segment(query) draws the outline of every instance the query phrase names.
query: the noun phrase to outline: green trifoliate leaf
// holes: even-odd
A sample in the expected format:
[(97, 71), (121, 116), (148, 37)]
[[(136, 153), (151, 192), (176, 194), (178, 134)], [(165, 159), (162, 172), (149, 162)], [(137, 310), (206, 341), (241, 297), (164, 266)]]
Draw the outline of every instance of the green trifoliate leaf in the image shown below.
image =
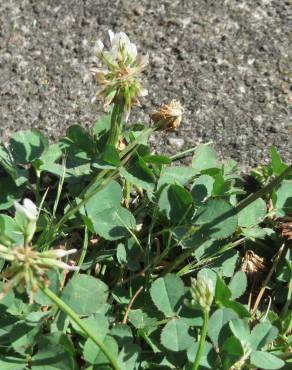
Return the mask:
[(198, 173), (204, 170), (218, 166), (217, 165), (217, 163), (216, 154), (213, 148), (208, 145), (204, 144), (200, 144), (197, 148), (193, 157), (192, 162), (192, 166), (196, 171)]
[(234, 319), (229, 322), (229, 325), (232, 332), (241, 342), (242, 343), (249, 343), (250, 345), (250, 333), (248, 323), (249, 322), (245, 319)]
[(120, 171), (121, 175), (130, 183), (140, 188), (147, 190), (153, 190), (155, 185), (155, 177), (152, 171), (148, 167), (143, 159), (144, 158), (139, 157), (127, 163), (127, 167), (122, 167)]
[(270, 150), (271, 154), (271, 164), (273, 172), (276, 176), (279, 176), (287, 167), (287, 165), (283, 162), (276, 149), (273, 145)]
[[(122, 190), (118, 182), (112, 181), (107, 186), (90, 198), (90, 200), (86, 203), (85, 207), (90, 223), (89, 227), (102, 237), (108, 240), (116, 240), (130, 235), (130, 230), (135, 229), (136, 225), (135, 219), (131, 212), (121, 206)], [(89, 190), (94, 192), (94, 189)]]
[(122, 348), (118, 356), (118, 362), (120, 365), (121, 370), (132, 370), (136, 369), (137, 361), (141, 351), (141, 349), (137, 344), (133, 344), (129, 343), (122, 347)]
[(275, 370), (280, 369), (285, 365), (284, 361), (269, 353), (265, 352), (257, 351), (253, 351), (255, 352), (252, 352), (250, 360), (253, 365), (261, 369), (268, 370)]
[(158, 201), (160, 211), (165, 214), (168, 219), (173, 222), (177, 222), (181, 221), (185, 217), (186, 217), (189, 212), (191, 208), (192, 202), (192, 198), (189, 192), (179, 185), (170, 185), (165, 187), (162, 191), (160, 195), (159, 202)]
[(193, 199), (195, 205), (199, 205), (209, 197), (211, 196), (212, 191), (214, 182), (214, 178), (210, 176), (206, 175), (201, 175), (196, 179), (194, 180), (191, 192)]
[(238, 222), (239, 226), (244, 227), (249, 227), (257, 225), (261, 222), (262, 222), (267, 212), (267, 207), (265, 202), (263, 199), (259, 198), (241, 211), (239, 212), (238, 217)]
[(232, 295), (231, 297), (232, 299), (236, 299), (243, 295), (246, 289), (247, 285), (247, 279), (245, 273), (242, 271), (238, 271), (234, 276), (228, 286), (231, 291)]
[[(83, 351), (84, 360), (89, 363), (98, 365), (105, 364), (109, 363), (109, 361), (102, 351), (100, 349), (91, 339), (87, 339), (84, 346)], [(114, 338), (109, 335), (106, 335), (103, 340), (103, 344), (107, 347), (109, 351), (117, 357), (118, 355), (118, 345), (114, 339)]]
[(278, 329), (270, 324), (269, 322), (262, 322), (258, 324), (252, 329), (252, 331), (250, 337), (250, 341), (251, 345), (254, 350), (260, 349), (271, 342), (277, 338), (278, 334)]
[(161, 172), (160, 178), (158, 182), (157, 188), (159, 189), (162, 185), (167, 184), (177, 184), (182, 186), (186, 184), (190, 179), (196, 175), (196, 171), (193, 169), (194, 168), (181, 166), (182, 167), (175, 166), (171, 167), (163, 168)]
[[(205, 342), (204, 352), (200, 361), (200, 367), (204, 368), (205, 369), (214, 369), (216, 365), (216, 355), (211, 344), (207, 342)], [(196, 354), (198, 350), (199, 344), (198, 342), (193, 342), (191, 346), (187, 349), (187, 356), (190, 363), (194, 363)]]
[(36, 159), (40, 157), (44, 151), (48, 148), (48, 140), (43, 136), (41, 132), (35, 129), (30, 130), (19, 131), (11, 136), (10, 143), (11, 150), (14, 158), (18, 163), (25, 164), (29, 163)]
[(77, 314), (82, 315), (88, 315), (96, 312), (101, 306), (105, 304), (108, 296), (108, 289), (107, 285), (100, 280), (88, 275), (80, 274), (73, 277), (66, 286), (63, 292), (61, 297), (63, 301), (71, 307)]
[(164, 277), (159, 278), (155, 280), (150, 289), (151, 298), (156, 307), (167, 316), (174, 316), (182, 303), (182, 299), (185, 292), (184, 287), (182, 280), (173, 274), (169, 274)]
[(13, 356), (8, 356), (2, 355), (4, 356), (0, 356), (0, 370), (23, 370), (27, 368), (27, 362), (26, 358), (22, 357), (17, 357), (17, 355)]
[(166, 348), (173, 351), (182, 351), (188, 348), (193, 342), (193, 338), (189, 335), (188, 330), (189, 327), (180, 319), (171, 319), (165, 326), (162, 331), (161, 336), (161, 344)]
[(274, 206), (276, 211), (276, 216), (281, 217), (289, 214), (292, 213), (292, 181), (290, 180), (284, 180), (281, 184), (280, 186), (275, 193), (273, 199)]
[(204, 205), (199, 208), (197, 213), (194, 218), (193, 223), (196, 225), (203, 225), (201, 230), (202, 234), (210, 237), (216, 239), (221, 239), (226, 238), (231, 235), (236, 231), (238, 223), (237, 216), (233, 211), (233, 207), (229, 203), (224, 200), (218, 199), (211, 199)]

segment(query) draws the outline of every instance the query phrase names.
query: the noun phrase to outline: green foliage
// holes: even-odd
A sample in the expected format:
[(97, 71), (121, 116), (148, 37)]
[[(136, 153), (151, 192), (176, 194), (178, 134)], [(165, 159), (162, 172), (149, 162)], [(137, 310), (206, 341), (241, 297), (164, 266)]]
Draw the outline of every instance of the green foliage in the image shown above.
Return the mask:
[(221, 239), (226, 238), (233, 234), (236, 230), (238, 224), (237, 215), (233, 214), (233, 207), (229, 203), (224, 200), (218, 199), (210, 199), (206, 204), (201, 206), (196, 214), (194, 218), (193, 223), (197, 225), (203, 225), (201, 231), (203, 235), (209, 235), (213, 239)]
[(67, 304), (78, 314), (83, 316), (88, 315), (94, 313), (99, 309), (106, 303), (108, 295), (108, 287), (102, 281), (91, 276), (83, 275), (75, 275), (69, 282), (66, 286), (62, 294), (62, 300)]
[[(1, 292), (5, 293), (0, 302), (0, 369), (7, 370), (73, 369), (88, 370), (116, 369), (127, 370), (154, 369), (192, 369), (197, 356), (201, 351), (200, 369), (228, 370), (240, 364), (242, 370), (255, 368), (268, 369), (288, 369), (291, 363), (290, 359), (283, 359), (291, 349), (291, 253), (286, 247), (268, 283), (268, 295), (261, 300), (255, 317), (249, 304), (249, 292), (254, 302), (257, 294), (249, 274), (242, 271), (242, 259), (248, 249), (266, 259), (269, 268), (284, 240), (278, 231), (279, 221), (275, 218), (291, 215), (292, 184), (291, 175), (274, 187), (249, 190), (238, 174), (236, 163), (232, 160), (220, 163), (211, 147), (205, 144), (197, 146), (190, 164), (179, 165), (174, 157), (152, 153), (147, 141), (152, 130), (136, 125), (123, 130), (126, 147), (122, 150), (107, 144), (111, 125), (111, 113), (100, 119), (91, 131), (77, 124), (69, 128), (65, 137), (52, 145), (38, 130), (21, 131), (13, 135), (8, 146), (0, 145), (0, 183), (2, 191), (0, 197), (0, 266), (2, 270)], [(14, 278), (5, 275), (12, 261), (8, 252), (25, 244), (25, 216), (12, 210), (14, 201), (20, 201), (26, 197), (32, 199), (40, 210), (32, 245), (36, 251), (77, 248), (77, 254), (66, 257), (66, 264), (80, 266), (81, 270), (73, 272), (45, 271), (47, 282), (55, 300), (47, 294), (43, 287), (33, 294), (33, 304)], [(209, 324), (202, 352), (201, 341), (205, 327), (204, 315), (192, 301), (190, 277), (204, 278), (212, 285), (214, 298), (208, 314)], [(288, 169), (273, 147), (271, 151), (271, 162), (262, 172), (255, 171), (257, 178), (263, 185)], [(254, 201), (241, 208), (250, 194), (256, 194)]]
[(162, 331), (161, 336), (161, 343), (165, 348), (175, 352), (180, 351), (186, 350), (193, 343), (193, 339), (188, 333), (188, 327), (182, 320), (178, 319), (172, 319), (165, 325)]
[(167, 316), (171, 316), (175, 314), (179, 308), (183, 296), (185, 291), (183, 283), (181, 279), (172, 274), (169, 274), (164, 277), (158, 278), (152, 285), (150, 290), (150, 294), (153, 302), (159, 310)]

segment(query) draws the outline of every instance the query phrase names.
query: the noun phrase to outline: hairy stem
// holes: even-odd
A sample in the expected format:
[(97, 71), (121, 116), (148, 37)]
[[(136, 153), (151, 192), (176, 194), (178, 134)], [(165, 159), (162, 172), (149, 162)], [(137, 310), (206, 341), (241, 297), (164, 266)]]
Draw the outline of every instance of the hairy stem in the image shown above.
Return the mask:
[(124, 114), (125, 103), (123, 98), (119, 98), (121, 99), (117, 99), (117, 102), (115, 102), (112, 113), (111, 118), (111, 126), (107, 143), (108, 145), (112, 145), (116, 147), (119, 137), (121, 133), (122, 128), (123, 112)]

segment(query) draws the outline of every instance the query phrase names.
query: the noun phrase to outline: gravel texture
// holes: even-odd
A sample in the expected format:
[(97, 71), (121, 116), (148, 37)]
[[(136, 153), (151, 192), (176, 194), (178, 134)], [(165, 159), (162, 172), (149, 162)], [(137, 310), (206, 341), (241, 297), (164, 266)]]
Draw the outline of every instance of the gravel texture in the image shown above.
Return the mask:
[(0, 104), (1, 138), (6, 141), (10, 134), (16, 130), (34, 127), (41, 129), (54, 141), (63, 133), (70, 124), (76, 123), (91, 126), (101, 112), (101, 104), (91, 102), (97, 88), (89, 71), (93, 61), (93, 47), (96, 39), (107, 39), (107, 30), (125, 31), (141, 52), (150, 54), (150, 64), (144, 76), (145, 84), (149, 91), (149, 96), (143, 100), (143, 109), (135, 108), (133, 118), (149, 122), (148, 113), (162, 103), (174, 98), (180, 100), (185, 107), (184, 123), (177, 133), (155, 135), (152, 139), (154, 147), (162, 151), (172, 152), (189, 148), (200, 142), (214, 141), (215, 148), (221, 156), (234, 158), (247, 167), (266, 162), (269, 155), (269, 146), (274, 144), (287, 161), (292, 161), (291, 107), (292, 98), (291, 77), (291, 47), (289, 51), (289, 37), (291, 33), (291, 2), (284, 0), (161, 0), (119, 1), (95, 0), (0, 0)]

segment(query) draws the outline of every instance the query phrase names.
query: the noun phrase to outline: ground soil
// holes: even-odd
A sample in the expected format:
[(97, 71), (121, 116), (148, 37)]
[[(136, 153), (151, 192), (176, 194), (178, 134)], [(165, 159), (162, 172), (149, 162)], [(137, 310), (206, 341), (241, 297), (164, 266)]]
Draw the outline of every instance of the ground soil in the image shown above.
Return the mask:
[(35, 127), (43, 131), (54, 141), (73, 123), (91, 126), (101, 112), (101, 104), (92, 101), (97, 88), (90, 72), (94, 62), (93, 47), (96, 39), (107, 39), (107, 30), (125, 31), (137, 45), (140, 53), (150, 53), (150, 64), (144, 76), (145, 85), (149, 88), (149, 96), (143, 100), (142, 109), (134, 108), (134, 118), (148, 122), (148, 113), (158, 105), (171, 99), (179, 99), (186, 108), (182, 127), (176, 133), (155, 135), (152, 139), (154, 147), (163, 152), (173, 152), (188, 148), (202, 142), (214, 141), (215, 147), (221, 156), (234, 158), (245, 166), (251, 166), (268, 161), (270, 145), (275, 145), (287, 161), (292, 161), (291, 104), (291, 47), (289, 51), (289, 32), (291, 28), (291, 2), (286, 0), (161, 0), (119, 1), (97, 0), (0, 0), (0, 106), (1, 138), (6, 141), (10, 134), (20, 129)]

